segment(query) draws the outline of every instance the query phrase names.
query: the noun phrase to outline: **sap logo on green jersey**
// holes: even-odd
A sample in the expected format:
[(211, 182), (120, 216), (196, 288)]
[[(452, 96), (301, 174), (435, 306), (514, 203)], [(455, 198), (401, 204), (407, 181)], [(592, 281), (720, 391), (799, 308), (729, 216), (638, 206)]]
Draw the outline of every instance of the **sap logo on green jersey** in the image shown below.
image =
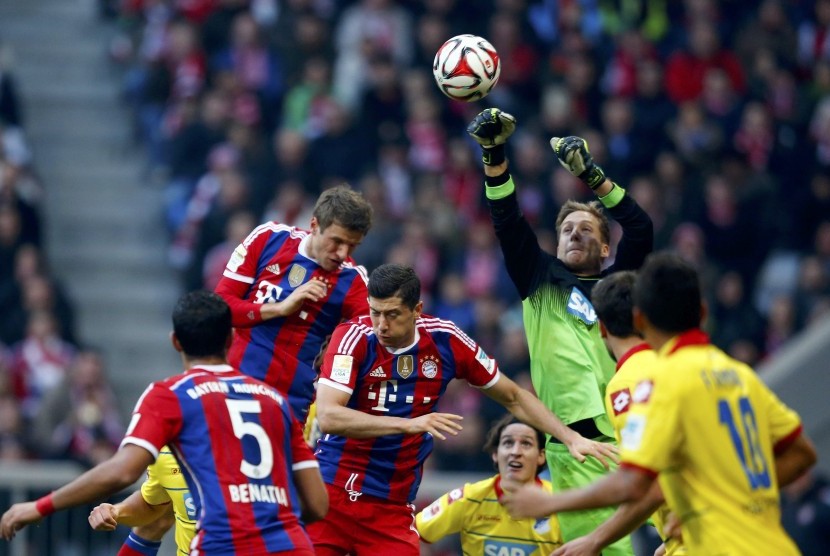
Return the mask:
[(594, 309), (588, 298), (583, 295), (575, 286), (571, 292), (568, 302), (567, 311), (589, 325), (595, 324), (597, 321), (597, 317)]
[(536, 550), (536, 545), (528, 545), (523, 543), (503, 542), (489, 540), (484, 543), (484, 556), (528, 556)]

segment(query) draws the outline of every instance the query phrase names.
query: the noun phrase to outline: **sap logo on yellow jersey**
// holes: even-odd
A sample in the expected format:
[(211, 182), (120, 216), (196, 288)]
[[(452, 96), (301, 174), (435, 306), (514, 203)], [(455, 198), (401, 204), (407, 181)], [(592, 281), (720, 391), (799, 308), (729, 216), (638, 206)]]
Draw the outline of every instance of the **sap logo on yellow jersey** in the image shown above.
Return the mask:
[(528, 545), (521, 543), (513, 543), (487, 540), (484, 545), (484, 556), (529, 556), (536, 550), (536, 546), (532, 545)]
[(567, 311), (589, 325), (594, 325), (597, 321), (597, 317), (594, 308), (588, 299), (575, 287), (574, 287), (571, 292), (568, 302)]

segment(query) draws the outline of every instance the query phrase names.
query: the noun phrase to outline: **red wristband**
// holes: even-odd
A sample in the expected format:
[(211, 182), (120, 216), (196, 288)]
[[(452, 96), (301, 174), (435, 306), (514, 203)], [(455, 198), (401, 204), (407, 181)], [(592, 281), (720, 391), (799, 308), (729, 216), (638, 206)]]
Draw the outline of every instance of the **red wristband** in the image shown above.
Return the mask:
[(49, 493), (36, 501), (35, 509), (44, 517), (52, 514), (56, 511), (54, 506), (52, 497), (54, 493)]

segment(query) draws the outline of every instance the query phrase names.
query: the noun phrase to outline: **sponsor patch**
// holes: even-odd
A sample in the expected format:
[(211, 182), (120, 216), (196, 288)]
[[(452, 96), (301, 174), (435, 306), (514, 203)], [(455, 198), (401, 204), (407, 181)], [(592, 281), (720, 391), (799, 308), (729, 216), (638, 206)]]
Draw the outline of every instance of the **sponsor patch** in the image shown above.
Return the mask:
[(638, 450), (642, 442), (643, 435), (646, 424), (646, 416), (639, 414), (633, 414), (628, 416), (626, 423), (621, 432), (621, 444), (624, 449), (629, 450)]
[(406, 379), (413, 373), (414, 369), (414, 360), (412, 355), (402, 355), (397, 358), (397, 372), (401, 378)]
[(421, 372), (422, 376), (426, 377), (431, 379), (436, 377), (438, 372), (438, 365), (435, 359), (435, 357), (430, 355), (423, 360), (421, 364)]
[(484, 556), (529, 556), (538, 550), (536, 544), (529, 544), (517, 542), (511, 542), (487, 539), (484, 544)]
[(298, 264), (293, 264), (288, 274), (288, 281), (291, 287), (296, 287), (303, 283), (307, 272), (307, 269)]
[(463, 487), (457, 488), (449, 492), (448, 497), (448, 504), (451, 504), (459, 500), (463, 499), (464, 493)]
[(588, 325), (594, 325), (597, 321), (597, 317), (594, 309), (591, 303), (580, 290), (574, 287), (571, 292), (568, 302), (567, 307), (568, 312), (581, 320)]
[(488, 373), (492, 375), (495, 369), (495, 360), (489, 357), (483, 349), (479, 345), (476, 355), (476, 359), (485, 369)]
[(334, 355), (330, 378), (336, 382), (343, 384), (349, 384), (351, 375), (353, 362), (353, 357), (349, 355)]
[(227, 269), (232, 272), (236, 272), (241, 265), (243, 264), (247, 255), (247, 251), (245, 247), (241, 244), (236, 247), (231, 256), (227, 265)]
[(625, 413), (629, 410), (631, 399), (631, 394), (629, 388), (625, 388), (622, 390), (616, 391), (610, 394), (611, 405), (615, 416)]
[(652, 380), (648, 379), (639, 382), (635, 388), (632, 397), (632, 402), (635, 403), (645, 404), (649, 401), (653, 390), (654, 384)]

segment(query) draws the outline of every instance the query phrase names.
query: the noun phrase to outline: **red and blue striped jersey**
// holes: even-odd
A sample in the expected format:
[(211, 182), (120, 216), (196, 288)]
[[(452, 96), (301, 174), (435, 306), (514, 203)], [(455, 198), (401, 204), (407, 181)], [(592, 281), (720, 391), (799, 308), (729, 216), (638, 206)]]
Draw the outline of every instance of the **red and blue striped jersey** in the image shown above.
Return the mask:
[[(498, 365), (467, 335), (452, 322), (424, 315), (416, 320), (416, 339), (412, 346), (392, 351), (380, 345), (367, 316), (340, 325), (333, 334), (324, 357), (319, 386), (331, 387), (350, 394), (349, 408), (372, 415), (414, 418), (433, 412), (439, 399), (452, 379), (465, 379), (473, 386), (485, 389), (495, 384), (500, 376)], [(363, 493), (397, 502), (410, 502), (415, 499), (422, 475), (423, 464), (433, 449), (433, 438), (429, 433), (414, 435), (390, 435), (367, 439), (356, 439), (328, 434), (319, 441), (316, 453), (325, 482), (358, 493)]]
[(191, 556), (203, 553), (214, 555), (261, 555), (300, 548), (311, 548), (311, 544), (299, 520), (301, 509), (292, 471), (317, 466), (314, 457), (304, 441), (299, 423), (293, 417), (289, 405), (275, 389), (242, 373), (228, 365), (195, 366), (185, 373), (151, 384), (142, 395), (135, 408), (130, 426), (122, 444), (134, 444), (147, 450), (157, 457), (160, 449), (166, 444), (172, 449), (195, 501), (198, 532), (191, 545)]
[[(327, 338), (342, 321), (368, 314), (368, 307), (365, 269), (349, 259), (335, 271), (326, 271), (307, 255), (307, 243), (310, 239), (310, 232), (272, 222), (268, 222), (254, 229), (232, 254), (216, 291), (231, 306), (235, 335), (228, 356), (229, 362), (250, 376), (262, 380), (287, 396), (295, 415), (301, 422), (305, 422), (308, 409), (314, 397), (314, 382), (317, 377), (312, 365)], [(299, 311), (286, 317), (262, 321), (260, 313), (262, 304), (282, 301), (301, 285), (312, 279), (321, 280), (328, 286), (328, 295), (317, 302), (306, 302)]]

